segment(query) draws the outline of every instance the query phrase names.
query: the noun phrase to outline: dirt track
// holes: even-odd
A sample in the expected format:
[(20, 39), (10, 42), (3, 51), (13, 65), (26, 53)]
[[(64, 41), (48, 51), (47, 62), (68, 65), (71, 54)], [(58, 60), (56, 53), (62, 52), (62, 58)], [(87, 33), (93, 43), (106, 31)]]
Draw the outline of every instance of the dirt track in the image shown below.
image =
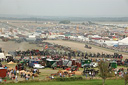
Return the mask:
[(9, 52), (9, 51), (22, 50), (35, 49), (40, 49), (41, 51), (42, 47), (38, 47), (34, 44), (29, 44), (28, 42), (16, 43), (13, 41), (4, 42), (0, 40), (0, 46), (5, 53)]
[[(102, 49), (92, 46), (92, 49), (90, 49), (84, 48), (84, 43), (73, 42), (71, 41), (55, 40), (45, 40), (45, 42), (48, 42), (58, 44), (65, 46), (71, 47), (72, 49), (76, 50), (80, 50), (84, 52), (88, 52), (97, 53), (97, 52), (102, 53), (102, 52), (106, 54), (113, 54), (113, 52), (110, 52), (112, 51)], [(18, 43), (13, 42), (15, 41), (2, 42), (0, 39), (0, 46), (5, 52), (19, 50), (23, 50), (34, 49), (38, 49), (42, 50), (42, 47), (38, 47), (34, 44), (30, 44), (26, 42)], [(127, 58), (128, 56), (128, 55), (124, 54), (123, 55), (125, 60)]]
[[(84, 43), (73, 42), (71, 41), (57, 40), (46, 40), (45, 42), (53, 43), (61, 45), (70, 47), (75, 50), (79, 50), (85, 52), (87, 52), (98, 53), (96, 52), (108, 54), (113, 54), (113, 52), (102, 49), (98, 48), (92, 46), (92, 49), (90, 49), (84, 48)], [(123, 53), (124, 59), (126, 59), (128, 55), (124, 54)]]

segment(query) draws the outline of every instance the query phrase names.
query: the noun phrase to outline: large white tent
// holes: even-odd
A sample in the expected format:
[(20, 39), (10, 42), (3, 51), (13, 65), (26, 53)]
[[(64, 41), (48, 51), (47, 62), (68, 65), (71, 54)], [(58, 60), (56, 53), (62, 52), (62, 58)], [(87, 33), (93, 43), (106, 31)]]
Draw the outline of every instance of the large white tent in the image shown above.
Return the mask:
[(119, 45), (128, 45), (128, 37), (127, 37), (123, 39), (119, 41), (118, 40)]
[(5, 58), (6, 58), (4, 54), (5, 53), (0, 53), (0, 59)]
[(28, 38), (25, 39), (28, 41), (36, 41), (36, 36), (33, 35), (29, 35)]
[(111, 46), (118, 45), (118, 41), (106, 41), (102, 40), (101, 42), (100, 40), (96, 43), (102, 44), (100, 45), (106, 44), (107, 46)]
[(118, 45), (118, 41), (105, 41), (104, 44), (108, 45), (106, 46), (111, 46)]

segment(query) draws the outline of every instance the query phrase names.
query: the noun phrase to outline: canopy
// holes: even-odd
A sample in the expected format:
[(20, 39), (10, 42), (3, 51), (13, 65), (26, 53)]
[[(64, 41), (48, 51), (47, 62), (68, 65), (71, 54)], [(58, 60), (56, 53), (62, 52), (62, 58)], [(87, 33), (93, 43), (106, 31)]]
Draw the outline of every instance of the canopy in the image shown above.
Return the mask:
[(26, 70), (21, 70), (20, 73), (30, 74), (31, 77), (32, 75), (32, 73), (30, 72), (24, 71)]
[(25, 70), (21, 70), (20, 73), (25, 73), (26, 71)]
[(17, 64), (11, 61), (8, 63), (6, 64)]

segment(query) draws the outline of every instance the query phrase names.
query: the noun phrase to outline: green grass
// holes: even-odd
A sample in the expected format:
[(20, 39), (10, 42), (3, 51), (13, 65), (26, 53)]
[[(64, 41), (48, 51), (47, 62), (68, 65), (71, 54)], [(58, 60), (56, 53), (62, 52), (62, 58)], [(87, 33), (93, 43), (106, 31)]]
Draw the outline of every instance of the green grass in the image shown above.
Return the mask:
[(5, 65), (9, 67), (15, 68), (16, 64), (7, 64), (7, 62), (3, 62), (0, 64)]
[[(43, 82), (31, 82), (17, 83), (9, 83), (5, 85), (102, 85), (102, 80), (82, 80), (80, 81), (68, 81), (62, 82), (58, 81), (60, 82), (55, 81)], [(124, 80), (106, 80), (106, 81), (105, 85), (124, 85)]]

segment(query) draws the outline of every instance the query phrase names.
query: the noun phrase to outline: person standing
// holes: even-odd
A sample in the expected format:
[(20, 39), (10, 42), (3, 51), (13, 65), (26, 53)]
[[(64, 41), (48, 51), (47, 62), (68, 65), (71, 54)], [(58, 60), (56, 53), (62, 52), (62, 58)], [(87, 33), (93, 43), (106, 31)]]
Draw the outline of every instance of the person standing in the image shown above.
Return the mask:
[(17, 70), (17, 75), (19, 75), (19, 70)]
[(7, 69), (7, 68), (6, 64), (4, 68)]
[(32, 75), (32, 79), (34, 79), (34, 72)]
[(30, 74), (28, 74), (28, 81), (30, 78)]
[(23, 71), (23, 78), (25, 78), (25, 73)]
[(52, 75), (51, 79), (54, 79), (54, 76)]
[(16, 70), (13, 71), (15, 72), (13, 72), (16, 77)]
[(18, 76), (17, 75), (15, 77), (17, 83), (18, 80)]
[(2, 78), (0, 76), (0, 83), (2, 83)]
[(9, 77), (11, 80), (11, 72), (9, 72)]
[(88, 74), (87, 76), (87, 71), (85, 74), (85, 75), (87, 79)]
[(117, 71), (115, 71), (115, 76), (117, 76)]
[(26, 73), (25, 78), (27, 81), (28, 79), (28, 75)]
[(62, 73), (60, 71), (59, 75), (60, 73), (60, 77), (62, 77)]
[(21, 79), (23, 77), (23, 73), (21, 71)]

